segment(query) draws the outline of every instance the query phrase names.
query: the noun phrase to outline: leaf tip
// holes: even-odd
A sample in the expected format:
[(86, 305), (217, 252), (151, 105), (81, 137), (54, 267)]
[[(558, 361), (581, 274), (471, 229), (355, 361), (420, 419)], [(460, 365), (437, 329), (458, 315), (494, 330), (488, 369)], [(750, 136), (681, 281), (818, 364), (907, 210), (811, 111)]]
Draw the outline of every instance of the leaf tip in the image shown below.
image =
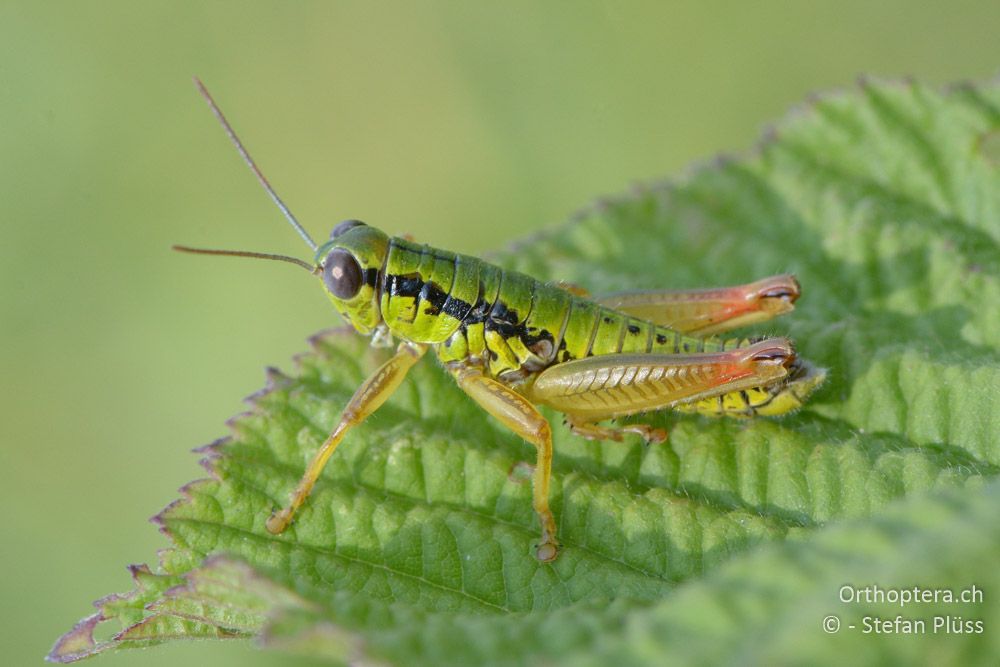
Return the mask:
[[(345, 325), (338, 327), (333, 327), (322, 330), (308, 337), (306, 340), (312, 351), (325, 358), (329, 358), (327, 347), (331, 340), (339, 339), (346, 336), (353, 337), (356, 335), (356, 331), (350, 325)], [(310, 353), (294, 355), (293, 359), (297, 364)]]
[(149, 518), (149, 522), (156, 526), (158, 531), (165, 536), (171, 537), (170, 532), (166, 525), (166, 515), (186, 502), (186, 499), (177, 499), (168, 504), (164, 509)]
[(755, 148), (758, 153), (762, 153), (771, 145), (777, 142), (780, 138), (780, 131), (777, 125), (772, 123), (769, 123), (764, 126), (758, 139)]
[(739, 159), (731, 153), (721, 152), (716, 154), (710, 162), (710, 167), (720, 168), (724, 168), (736, 162)]
[(98, 612), (81, 620), (69, 631), (57, 639), (51, 650), (44, 658), (48, 662), (63, 664), (73, 662), (98, 653), (104, 649), (94, 640), (94, 629), (105, 618)]
[(192, 453), (199, 454), (206, 454), (212, 457), (219, 455), (219, 448), (232, 440), (231, 436), (223, 436), (211, 442), (192, 449)]

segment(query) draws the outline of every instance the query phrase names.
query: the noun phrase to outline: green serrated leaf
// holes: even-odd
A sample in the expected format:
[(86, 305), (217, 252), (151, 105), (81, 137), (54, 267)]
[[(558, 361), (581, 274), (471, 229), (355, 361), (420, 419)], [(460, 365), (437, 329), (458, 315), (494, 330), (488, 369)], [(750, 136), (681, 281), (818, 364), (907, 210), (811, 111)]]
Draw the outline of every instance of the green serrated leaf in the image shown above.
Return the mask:
[[(399, 392), (340, 447), (291, 530), (276, 538), (263, 528), (270, 509), (281, 504), (355, 388), (380, 359), (365, 341), (338, 331), (319, 335), (292, 375), (270, 371), (268, 389), (251, 398), (252, 411), (231, 420), (232, 436), (203, 449), (211, 478), (194, 482), (157, 519), (174, 546), (162, 554), (158, 572), (134, 567), (135, 591), (98, 601), (98, 611), (58, 641), (49, 659), (67, 662), (111, 648), (139, 646), (175, 638), (256, 637), (265, 645), (341, 662), (438, 665), (479, 663), (660, 664), (666, 660), (812, 663), (849, 646), (871, 660), (917, 660), (933, 654), (978, 661), (998, 647), (981, 633), (929, 635), (909, 645), (872, 643), (859, 634), (824, 635), (823, 612), (859, 619), (873, 607), (835, 605), (843, 581), (891, 586), (998, 586), (992, 568), (1000, 554), (996, 505), (1000, 436), (1000, 174), (994, 148), (1000, 125), (1000, 88), (963, 87), (944, 93), (916, 84), (864, 84), (856, 91), (815, 99), (779, 127), (752, 158), (707, 165), (670, 184), (599, 202), (565, 226), (536, 236), (490, 259), (545, 279), (567, 280), (602, 291), (737, 283), (780, 271), (796, 272), (805, 290), (795, 313), (765, 328), (793, 336), (802, 355), (829, 369), (829, 381), (799, 415), (742, 423), (665, 415), (655, 417), (671, 431), (667, 445), (585, 442), (556, 425), (552, 500), (565, 550), (552, 565), (532, 558), (537, 533), (524, 466), (530, 448), (479, 411), (429, 359), (417, 367)], [(1000, 622), (993, 599), (949, 613)], [(111, 623), (118, 633), (103, 640), (93, 636)]]

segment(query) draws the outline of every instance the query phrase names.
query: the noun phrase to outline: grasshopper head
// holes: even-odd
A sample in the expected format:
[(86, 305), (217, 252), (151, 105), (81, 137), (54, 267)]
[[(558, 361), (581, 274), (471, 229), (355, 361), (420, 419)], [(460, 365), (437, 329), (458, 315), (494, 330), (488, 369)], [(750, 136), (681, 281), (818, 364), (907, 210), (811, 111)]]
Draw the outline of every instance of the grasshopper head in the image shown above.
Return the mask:
[(379, 307), (381, 275), (388, 249), (388, 235), (357, 220), (347, 220), (337, 225), (332, 232), (329, 240), (318, 247), (315, 256), (316, 270), (322, 280), (325, 290), (338, 312), (362, 334), (369, 334), (383, 321)]

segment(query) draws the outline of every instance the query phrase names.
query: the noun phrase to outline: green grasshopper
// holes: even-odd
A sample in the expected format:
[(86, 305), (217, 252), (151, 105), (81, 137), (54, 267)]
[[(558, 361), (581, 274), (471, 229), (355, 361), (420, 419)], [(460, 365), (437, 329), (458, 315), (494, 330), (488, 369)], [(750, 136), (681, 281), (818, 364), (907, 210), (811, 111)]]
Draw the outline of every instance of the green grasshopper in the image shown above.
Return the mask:
[(535, 406), (546, 405), (564, 414), (570, 430), (584, 438), (621, 441), (630, 432), (654, 443), (665, 439), (665, 432), (643, 424), (601, 425), (601, 421), (668, 408), (712, 416), (780, 415), (799, 408), (824, 379), (826, 373), (797, 357), (791, 342), (784, 338), (722, 340), (712, 335), (735, 327), (760, 322), (792, 310), (801, 288), (793, 275), (780, 275), (734, 287), (688, 291), (632, 292), (593, 298), (574, 286), (543, 282), (479, 259), (392, 237), (356, 219), (339, 223), (324, 244), (316, 244), (273, 190), (202, 83), (195, 79), (198, 89), (260, 183), (315, 254), (312, 263), (283, 255), (174, 246), (177, 251), (290, 261), (318, 276), (335, 309), (362, 335), (371, 336), (373, 345), (399, 344), (394, 355), (361, 384), (342, 413), (339, 422), (311, 460), (286, 506), (270, 515), (265, 527), (274, 535), (283, 532), (309, 496), (327, 461), (348, 432), (378, 409), (401, 384), (410, 368), (430, 349), (470, 399), (538, 450), (533, 475), (533, 507), (542, 527), (535, 555), (542, 563), (556, 559), (559, 550), (555, 521), (548, 504), (553, 441), (550, 424)]

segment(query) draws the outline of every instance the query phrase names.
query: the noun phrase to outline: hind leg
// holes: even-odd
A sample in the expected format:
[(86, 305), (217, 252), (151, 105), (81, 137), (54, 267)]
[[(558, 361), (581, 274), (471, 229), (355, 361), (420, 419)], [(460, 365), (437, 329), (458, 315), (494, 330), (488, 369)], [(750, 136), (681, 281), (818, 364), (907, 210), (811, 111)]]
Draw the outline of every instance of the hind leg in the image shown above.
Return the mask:
[(801, 291), (797, 280), (791, 274), (782, 274), (739, 286), (680, 291), (651, 291), (625, 292), (598, 297), (596, 301), (608, 307), (684, 333), (702, 336), (719, 333), (735, 328), (764, 321), (791, 311)]
[(570, 415), (565, 419), (567, 424), (573, 433), (590, 440), (609, 440), (619, 442), (623, 441), (625, 433), (637, 434), (649, 443), (659, 443), (666, 440), (667, 434), (664, 429), (654, 428), (645, 424), (630, 424), (619, 426), (605, 426)]

